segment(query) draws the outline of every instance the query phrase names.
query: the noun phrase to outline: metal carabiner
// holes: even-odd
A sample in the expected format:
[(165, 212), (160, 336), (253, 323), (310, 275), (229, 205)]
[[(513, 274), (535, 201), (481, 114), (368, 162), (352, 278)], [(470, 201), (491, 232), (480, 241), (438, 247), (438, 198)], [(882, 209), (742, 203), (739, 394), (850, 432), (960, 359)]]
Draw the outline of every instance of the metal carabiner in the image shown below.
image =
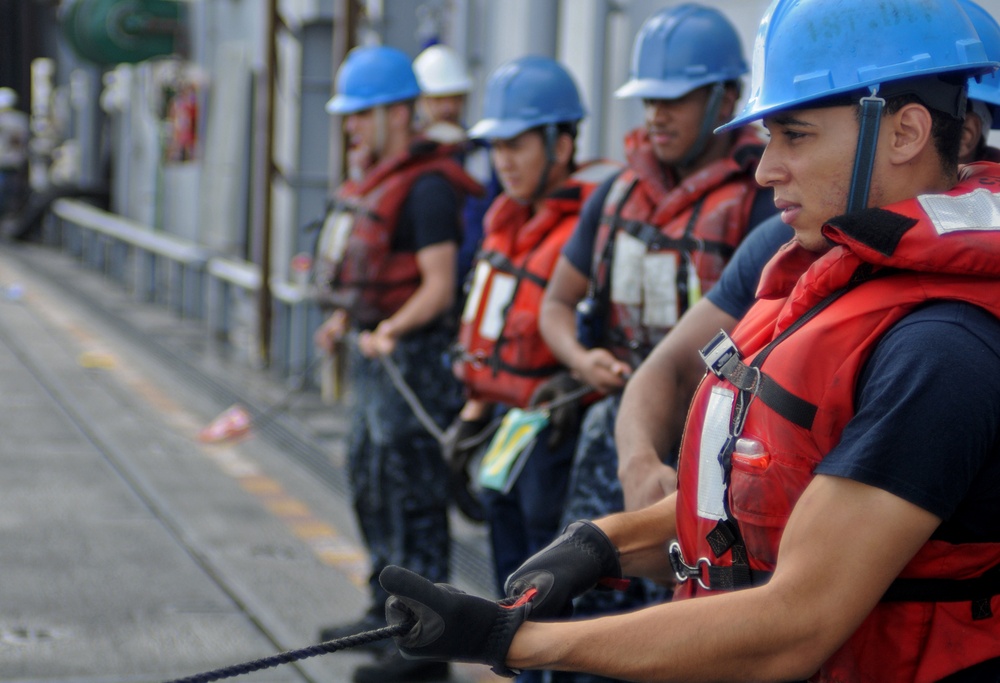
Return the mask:
[(702, 577), (702, 568), (708, 568), (712, 565), (709, 560), (703, 557), (698, 559), (695, 565), (688, 565), (684, 560), (680, 546), (678, 542), (674, 541), (668, 546), (668, 553), (675, 576), (680, 583), (693, 579), (697, 580), (698, 585), (705, 590), (712, 590), (711, 586), (705, 583)]

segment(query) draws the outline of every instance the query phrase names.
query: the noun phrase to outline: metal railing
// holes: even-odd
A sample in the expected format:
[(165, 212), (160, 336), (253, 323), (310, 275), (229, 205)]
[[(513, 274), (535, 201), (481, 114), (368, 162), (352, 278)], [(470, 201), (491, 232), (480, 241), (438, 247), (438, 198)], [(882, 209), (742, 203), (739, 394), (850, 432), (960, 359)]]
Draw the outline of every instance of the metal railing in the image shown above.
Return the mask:
[[(215, 254), (207, 248), (76, 200), (60, 199), (52, 203), (52, 213), (59, 221), (59, 245), (87, 266), (101, 271), (124, 286), (139, 301), (165, 304), (182, 317), (204, 320), (207, 334), (212, 341), (236, 344), (235, 332), (248, 326), (238, 320), (241, 302), (255, 301), (261, 286), (261, 274), (257, 264)], [(312, 331), (319, 322), (319, 315), (310, 287), (283, 281), (271, 281), (270, 288), (274, 304), (274, 318), (272, 326), (272, 368), (287, 376), (301, 375), (310, 364), (315, 354), (311, 341)]]

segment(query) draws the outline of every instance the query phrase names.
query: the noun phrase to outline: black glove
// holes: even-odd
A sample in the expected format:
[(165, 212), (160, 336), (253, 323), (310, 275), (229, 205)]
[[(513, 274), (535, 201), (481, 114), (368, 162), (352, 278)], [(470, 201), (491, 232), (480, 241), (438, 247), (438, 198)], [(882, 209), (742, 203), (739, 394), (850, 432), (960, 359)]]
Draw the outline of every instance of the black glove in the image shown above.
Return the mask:
[(609, 580), (617, 585), (623, 584), (618, 550), (601, 530), (589, 521), (577, 521), (567, 526), (563, 533), (545, 548), (533, 555), (508, 577), (505, 583), (505, 591), (508, 598), (520, 597), (532, 589), (538, 590), (532, 601), (532, 613), (534, 618), (551, 618), (568, 616), (572, 610), (572, 600), (597, 585), (599, 581), (605, 583)]
[(488, 664), (497, 675), (512, 677), (517, 673), (506, 666), (505, 661), (514, 634), (530, 613), (532, 593), (526, 593), (524, 598), (493, 601), (467, 594), (448, 584), (434, 584), (419, 575), (398, 566), (391, 565), (382, 570), (379, 579), (383, 588), (391, 594), (386, 603), (386, 619), (389, 626), (410, 622), (414, 623), (406, 634), (394, 638), (399, 650), (405, 658), (417, 660), (472, 662)]
[(547, 407), (541, 404), (556, 404), (549, 409), (549, 420), (551, 427), (547, 443), (550, 448), (555, 448), (566, 438), (571, 437), (577, 433), (579, 429), (581, 409), (580, 404), (580, 398), (566, 400), (567, 396), (573, 392), (578, 390), (584, 386), (567, 372), (562, 372), (553, 376), (538, 387), (533, 394), (530, 400), (530, 407)]
[[(480, 523), (485, 521), (485, 513), (481, 502), (470, 486), (469, 463), (481, 444), (467, 445), (468, 440), (481, 434), (489, 422), (488, 418), (470, 421), (456, 418), (445, 432), (442, 444), (442, 455), (448, 465), (450, 474), (449, 482), (450, 494), (460, 512), (471, 521)], [(483, 442), (487, 441), (485, 436)]]

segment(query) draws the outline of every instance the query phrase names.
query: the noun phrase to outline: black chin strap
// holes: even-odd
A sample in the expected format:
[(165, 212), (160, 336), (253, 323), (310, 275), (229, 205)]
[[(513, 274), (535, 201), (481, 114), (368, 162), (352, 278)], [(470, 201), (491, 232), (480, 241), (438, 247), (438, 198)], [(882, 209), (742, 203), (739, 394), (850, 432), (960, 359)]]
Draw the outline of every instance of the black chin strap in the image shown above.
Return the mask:
[(711, 88), (697, 139), (677, 165), (681, 168), (687, 168), (697, 161), (704, 151), (718, 124), (717, 119), (725, 90), (725, 83), (716, 81)]
[(555, 148), (558, 137), (558, 129), (556, 123), (549, 123), (544, 126), (543, 131), (543, 141), (545, 149), (546, 162), (539, 178), (538, 184), (533, 194), (529, 203), (532, 203), (543, 197), (547, 188), (548, 176), (556, 161), (555, 154)]
[(859, 135), (853, 172), (846, 213), (867, 208), (868, 199), (880, 123), (885, 103), (884, 99), (877, 96), (879, 86), (871, 86), (871, 94), (860, 99), (861, 117)]

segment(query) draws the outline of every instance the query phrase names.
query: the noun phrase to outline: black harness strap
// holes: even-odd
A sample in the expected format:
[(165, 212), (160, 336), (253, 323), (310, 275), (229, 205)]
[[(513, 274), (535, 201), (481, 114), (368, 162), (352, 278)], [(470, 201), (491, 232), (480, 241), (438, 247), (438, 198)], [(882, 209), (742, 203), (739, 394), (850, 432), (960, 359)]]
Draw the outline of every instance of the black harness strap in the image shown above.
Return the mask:
[(543, 378), (552, 376), (564, 368), (563, 366), (557, 363), (537, 368), (524, 368), (511, 365), (500, 359), (498, 355), (494, 354), (491, 364), (494, 370), (502, 370), (514, 375), (519, 376), (533, 378)]
[(518, 278), (530, 281), (543, 289), (547, 286), (548, 280), (523, 268), (515, 266), (506, 256), (499, 252), (493, 251), (481, 251), (476, 255), (476, 259), (485, 261), (496, 270), (513, 275)]
[(994, 566), (978, 577), (967, 579), (911, 578), (896, 578), (881, 599), (882, 602), (971, 602), (971, 612), (973, 621), (991, 618), (994, 614), (991, 605), (991, 598), (1000, 594), (1000, 566)]
[(340, 199), (336, 199), (328, 204), (326, 213), (339, 212), (347, 213), (356, 216), (363, 216), (377, 222), (384, 222), (384, 217), (361, 204), (354, 201)]
[[(987, 570), (982, 576), (969, 579), (916, 578), (898, 578), (892, 582), (879, 602), (919, 602), (923, 603), (946, 602), (970, 602), (970, 618), (974, 621), (992, 618), (994, 614), (990, 599), (1000, 594), (1000, 565)], [(712, 590), (737, 590), (766, 584), (772, 576), (772, 572), (753, 570), (748, 567), (738, 566), (734, 563), (733, 567), (706, 565), (708, 586)], [(699, 567), (688, 567), (671, 556), (672, 563), (679, 576), (685, 572), (688, 578), (703, 580)]]
[(671, 238), (666, 236), (653, 225), (637, 220), (624, 220), (617, 217), (605, 216), (602, 221), (622, 230), (627, 234), (640, 240), (653, 250), (673, 250), (687, 253), (700, 252), (718, 255), (728, 259), (734, 253), (734, 248), (724, 242), (700, 240), (688, 234), (678, 238)]
[(816, 405), (797, 396), (780, 385), (769, 376), (760, 372), (756, 367), (745, 365), (735, 353), (719, 371), (719, 374), (741, 391), (753, 393), (770, 408), (789, 421), (805, 429), (811, 429), (817, 409)]

